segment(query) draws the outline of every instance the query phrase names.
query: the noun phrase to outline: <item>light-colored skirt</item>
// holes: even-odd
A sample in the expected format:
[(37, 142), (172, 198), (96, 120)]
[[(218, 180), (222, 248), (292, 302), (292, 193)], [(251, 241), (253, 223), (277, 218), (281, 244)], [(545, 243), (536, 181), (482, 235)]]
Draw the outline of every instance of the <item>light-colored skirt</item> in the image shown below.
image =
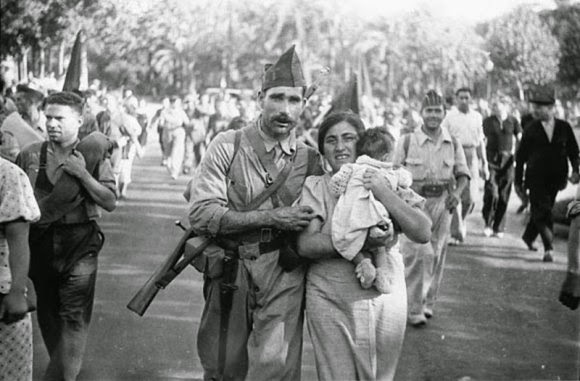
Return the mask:
[(373, 288), (365, 290), (361, 288), (360, 284), (354, 273), (354, 264), (343, 259), (324, 260), (311, 265), (308, 272), (306, 290), (306, 314), (309, 331), (313, 345), (318, 376), (319, 380), (392, 380), (395, 374), (397, 364), (402, 347), (406, 325), (407, 303), (403, 261), (401, 255), (395, 252), (396, 268), (394, 291), (388, 294), (381, 294)]
[(19, 381), (32, 380), (32, 326), (30, 313), (25, 318), (17, 322), (10, 325), (0, 322), (0, 381)]

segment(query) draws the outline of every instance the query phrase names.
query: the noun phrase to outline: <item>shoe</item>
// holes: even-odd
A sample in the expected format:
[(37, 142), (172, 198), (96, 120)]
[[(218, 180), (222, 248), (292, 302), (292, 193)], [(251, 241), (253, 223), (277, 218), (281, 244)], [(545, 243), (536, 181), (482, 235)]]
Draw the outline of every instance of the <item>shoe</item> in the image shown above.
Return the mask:
[(417, 328), (424, 326), (427, 324), (427, 318), (422, 314), (420, 315), (410, 315), (407, 320), (410, 325)]
[(493, 230), (489, 227), (485, 227), (483, 232), (485, 237), (491, 237), (493, 233)]
[(525, 243), (528, 249), (528, 250), (533, 251), (537, 251), (538, 249), (537, 247), (533, 245), (533, 242), (530, 242), (526, 240), (526, 239), (522, 237), (523, 242)]
[(552, 250), (547, 250), (544, 255), (542, 261), (545, 262), (553, 262)]
[(448, 244), (451, 246), (458, 246), (462, 244), (462, 242), (456, 238), (450, 238)]
[(427, 319), (431, 319), (433, 316), (433, 310), (431, 308), (425, 307), (424, 310), (424, 315)]
[(494, 232), (493, 235), (493, 237), (499, 238), (503, 238), (504, 236), (504, 232)]

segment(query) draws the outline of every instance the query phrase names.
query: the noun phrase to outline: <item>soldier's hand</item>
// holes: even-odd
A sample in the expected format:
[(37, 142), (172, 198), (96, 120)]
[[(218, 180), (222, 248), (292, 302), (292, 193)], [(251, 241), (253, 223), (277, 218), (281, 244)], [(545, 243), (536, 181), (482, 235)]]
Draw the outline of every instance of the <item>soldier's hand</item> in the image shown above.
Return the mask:
[(450, 210), (451, 211), (456, 208), (460, 201), (460, 196), (455, 193), (457, 192), (450, 192), (447, 197), (445, 202), (446, 204), (446, 209)]
[(294, 206), (292, 207), (285, 207), (273, 209), (271, 217), (272, 217), (275, 227), (280, 230), (291, 231), (301, 231), (306, 228), (315, 216), (312, 208), (308, 206)]
[(490, 172), (489, 168), (487, 164), (483, 164), (480, 171), (480, 177), (487, 181), (488, 180), (490, 179)]
[(85, 160), (83, 156), (80, 152), (74, 150), (71, 154), (62, 165), (64, 171), (71, 175), (80, 179), (87, 174)]

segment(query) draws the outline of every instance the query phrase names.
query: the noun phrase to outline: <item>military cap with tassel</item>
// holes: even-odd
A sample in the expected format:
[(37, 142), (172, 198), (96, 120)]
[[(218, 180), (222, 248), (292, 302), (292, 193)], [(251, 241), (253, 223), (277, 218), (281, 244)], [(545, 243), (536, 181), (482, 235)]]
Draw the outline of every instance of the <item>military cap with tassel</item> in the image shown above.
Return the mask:
[(303, 73), (300, 61), (295, 51), (295, 47), (294, 45), (281, 56), (275, 64), (269, 64), (265, 65), (265, 71), (262, 84), (262, 90), (263, 92), (269, 89), (269, 88), (282, 86), (287, 87), (306, 87), (306, 82)]

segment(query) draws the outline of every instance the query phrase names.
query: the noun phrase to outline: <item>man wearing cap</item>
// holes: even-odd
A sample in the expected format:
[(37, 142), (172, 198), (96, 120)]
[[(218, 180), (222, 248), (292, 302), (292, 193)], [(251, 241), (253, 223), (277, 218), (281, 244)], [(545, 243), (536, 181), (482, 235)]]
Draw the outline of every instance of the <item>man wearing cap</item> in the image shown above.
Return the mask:
[(531, 207), (531, 215), (522, 238), (529, 250), (536, 251), (534, 244), (535, 239), (540, 235), (544, 246), (543, 262), (553, 262), (553, 222), (552, 211), (557, 193), (566, 187), (569, 173), (568, 160), (572, 168), (572, 172), (569, 181), (575, 185), (580, 181), (579, 168), (579, 148), (570, 124), (554, 117), (554, 108), (555, 100), (554, 89), (547, 87), (538, 87), (531, 93), (529, 101), (534, 105), (535, 112), (538, 118), (528, 124), (523, 134), (521, 143), (516, 154), (515, 186), (518, 193), (528, 193)]
[(32, 83), (28, 85), (21, 84), (17, 86), (17, 91), (15, 97), (15, 101), (18, 111), (10, 114), (3, 122), (0, 128), (3, 134), (3, 140), (1, 148), (2, 156), (13, 162), (15, 161), (18, 154), (23, 147), (29, 144), (46, 140), (46, 134), (43, 124), (43, 117), (41, 109), (44, 98), (44, 94), (40, 88)]
[(451, 244), (457, 244), (464, 241), (467, 233), (465, 219), (468, 214), (473, 210), (476, 200), (479, 199), (479, 178), (480, 174), (486, 181), (489, 176), (482, 123), (482, 117), (480, 113), (470, 108), (471, 96), (471, 89), (464, 87), (456, 90), (457, 109), (449, 111), (442, 123), (442, 127), (447, 129), (451, 135), (457, 139), (463, 148), (470, 171), (471, 180), (461, 196), (461, 202), (454, 212), (451, 225)]
[[(310, 207), (291, 206), (300, 194), (306, 175), (319, 173), (320, 167), (317, 152), (296, 140), (295, 128), (305, 102), (306, 85), (299, 60), (292, 46), (275, 64), (267, 66), (258, 98), (261, 114), (256, 121), (237, 131), (230, 130), (218, 134), (210, 144), (204, 157), (195, 172), (195, 187), (191, 187), (190, 221), (195, 233), (211, 236), (218, 245), (211, 245), (204, 253), (206, 262), (200, 266), (204, 271), (204, 294), (206, 302), (200, 323), (197, 339), (198, 351), (206, 380), (300, 380), (301, 366), (305, 269), (303, 264), (291, 261), (295, 254), (287, 237), (307, 227), (314, 215)], [(255, 200), (269, 188), (276, 189), (282, 178), (284, 184), (262, 202)]]
[(405, 261), (408, 301), (408, 323), (416, 327), (423, 326), (432, 315), (442, 278), (450, 232), (452, 212), (461, 202), (461, 194), (468, 185), (470, 173), (461, 144), (441, 125), (445, 115), (444, 101), (437, 92), (430, 90), (426, 95), (422, 104), (421, 115), (423, 119), (423, 126), (412, 133), (406, 135), (399, 140), (394, 159), (395, 164), (402, 165), (413, 174), (413, 189), (426, 199), (425, 209), (432, 222), (432, 234), (430, 243), (423, 244), (415, 243), (402, 235), (401, 241), (401, 250)]

